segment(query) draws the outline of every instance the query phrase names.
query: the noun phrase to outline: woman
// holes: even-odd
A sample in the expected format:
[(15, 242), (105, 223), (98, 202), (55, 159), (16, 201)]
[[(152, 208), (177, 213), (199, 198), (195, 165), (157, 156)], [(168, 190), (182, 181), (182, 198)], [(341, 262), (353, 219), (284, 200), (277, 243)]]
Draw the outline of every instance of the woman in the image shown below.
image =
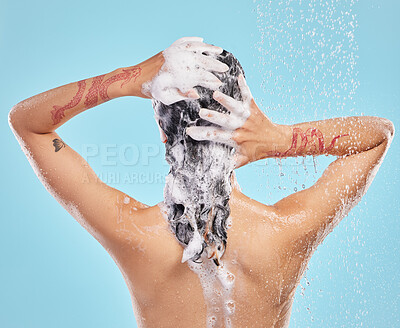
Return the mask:
[[(242, 69), (234, 57), (220, 48), (204, 44), (200, 38), (182, 38), (163, 52), (137, 65), (63, 86), (22, 101), (11, 110), (9, 117), (10, 125), (36, 173), (49, 192), (105, 247), (120, 268), (130, 291), (139, 327), (288, 327), (295, 290), (314, 250), (362, 197), (375, 176), (393, 138), (394, 128), (390, 121), (376, 117), (349, 117), (302, 123), (289, 126), (274, 123), (257, 107), (245, 82)], [(152, 98), (162, 137), (167, 149), (167, 160), (172, 167), (166, 181), (163, 203), (150, 207), (101, 182), (83, 159), (62, 141), (55, 130), (75, 115), (108, 100), (123, 96)], [(323, 154), (339, 156), (312, 187), (293, 194), (270, 206), (259, 203), (242, 194), (232, 173), (233, 169), (263, 158), (313, 155), (318, 156)]]

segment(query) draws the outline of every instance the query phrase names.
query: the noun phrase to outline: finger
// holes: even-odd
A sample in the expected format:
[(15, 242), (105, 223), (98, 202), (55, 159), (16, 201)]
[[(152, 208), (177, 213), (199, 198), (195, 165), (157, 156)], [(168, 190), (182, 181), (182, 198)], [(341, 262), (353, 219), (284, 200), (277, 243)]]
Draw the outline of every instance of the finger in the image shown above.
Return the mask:
[(189, 42), (183, 43), (180, 45), (181, 47), (191, 51), (198, 52), (204, 52), (217, 54), (221, 54), (224, 50), (220, 47), (216, 46), (207, 44), (202, 42), (194, 41), (193, 42)]
[(242, 97), (243, 101), (247, 103), (250, 103), (253, 98), (250, 90), (248, 86), (243, 75), (244, 74), (240, 74), (238, 78), (238, 83)]
[(189, 91), (179, 90), (178, 88), (178, 93), (183, 97), (194, 99), (199, 99), (200, 97), (198, 93), (195, 89), (190, 89)]
[(232, 138), (232, 131), (230, 131), (218, 128), (206, 126), (192, 126), (187, 128), (186, 129), (186, 134), (190, 136), (193, 140), (201, 141), (205, 140), (222, 143), (234, 147), (237, 145)]
[(191, 83), (195, 86), (200, 86), (211, 89), (212, 90), (217, 90), (222, 84), (222, 82), (213, 74), (209, 72), (204, 70), (199, 70), (201, 71), (193, 72), (193, 76), (191, 77), (193, 82)]
[(162, 102), (164, 104), (169, 106), (170, 105), (176, 102), (187, 99), (187, 97), (185, 97), (179, 94), (178, 90), (173, 88), (168, 88), (166, 89), (160, 90), (156, 89), (153, 93), (153, 98), (158, 100)]
[(204, 108), (201, 108), (199, 112), (199, 116), (203, 119), (215, 124), (216, 124), (226, 129), (232, 130), (236, 129), (242, 125), (240, 121), (235, 117), (232, 115), (222, 113)]
[(225, 64), (220, 61), (213, 58), (212, 57), (198, 54), (196, 57), (196, 60), (199, 66), (204, 69), (209, 71), (222, 72), (220, 73), (225, 72), (229, 70), (229, 66)]
[(199, 37), (183, 37), (179, 39), (174, 42), (173, 44), (180, 44), (186, 42), (203, 42), (203, 38)]
[(218, 81), (213, 81), (201, 80), (195, 85), (201, 86), (205, 88), (207, 88), (214, 91), (219, 89), (219, 88), (222, 84), (222, 82)]
[(217, 91), (214, 92), (213, 97), (218, 102), (231, 112), (240, 115), (244, 114), (243, 113), (243, 107), (240, 101), (235, 100), (235, 99), (224, 94), (217, 90)]
[(218, 46), (216, 46), (208, 44), (204, 44), (205, 46), (205, 48), (200, 51), (211, 54), (217, 54), (217, 55), (221, 54), (224, 50), (224, 49)]

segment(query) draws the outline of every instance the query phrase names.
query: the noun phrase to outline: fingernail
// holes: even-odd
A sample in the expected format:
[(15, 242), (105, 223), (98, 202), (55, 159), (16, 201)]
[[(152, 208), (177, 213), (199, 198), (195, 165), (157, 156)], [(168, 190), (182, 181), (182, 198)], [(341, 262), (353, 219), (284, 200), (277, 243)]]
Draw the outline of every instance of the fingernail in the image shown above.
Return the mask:
[(200, 96), (196, 90), (194, 89), (193, 88), (190, 92), (190, 93), (192, 97), (192, 98), (197, 99), (201, 98), (200, 97)]
[(217, 100), (217, 99), (221, 98), (221, 92), (217, 90), (215, 92), (214, 90), (213, 97), (213, 98)]
[(208, 110), (209, 109), (203, 108), (201, 108), (199, 112), (199, 116), (202, 118), (208, 117), (212, 117), (212, 116)]
[(228, 71), (229, 70), (229, 66), (223, 63), (224, 67), (223, 70), (224, 68), (224, 72)]

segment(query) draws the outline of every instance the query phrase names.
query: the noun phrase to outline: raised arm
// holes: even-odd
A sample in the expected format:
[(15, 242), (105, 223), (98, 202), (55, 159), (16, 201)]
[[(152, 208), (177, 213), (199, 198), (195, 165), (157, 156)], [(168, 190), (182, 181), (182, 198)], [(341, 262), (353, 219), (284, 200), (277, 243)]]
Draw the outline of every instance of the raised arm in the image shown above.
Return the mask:
[(261, 158), (268, 157), (302, 156), (309, 155), (334, 155), (340, 157), (329, 165), (319, 180), (311, 187), (288, 196), (275, 204), (275, 208), (282, 214), (289, 216), (295, 213), (302, 212), (306, 217), (301, 226), (295, 227), (306, 231), (325, 232), (318, 237), (322, 238), (336, 226), (360, 200), (367, 190), (378, 170), (391, 143), (394, 133), (393, 124), (387, 119), (367, 116), (369, 117), (346, 117), (296, 124), (288, 126), (277, 126), (281, 134), (280, 142), (276, 141), (273, 152), (267, 150)]
[(236, 147), (237, 167), (264, 158), (275, 157), (332, 155), (339, 156), (324, 172), (321, 178), (311, 187), (293, 194), (277, 202), (274, 207), (287, 224), (288, 239), (306, 233), (318, 244), (358, 202), (368, 189), (380, 166), (392, 140), (394, 133), (393, 124), (387, 119), (376, 117), (346, 117), (289, 125), (274, 124), (256, 105), (242, 76), (239, 80), (243, 101), (237, 101), (216, 91), (213, 97), (229, 110), (230, 114), (222, 114), (202, 109), (202, 117), (221, 127), (204, 127), (189, 130), (190, 135), (197, 140), (211, 140), (225, 142)]
[[(137, 96), (147, 98), (155, 97), (153, 91), (157, 91), (157, 97), (171, 101), (198, 96), (190, 89), (176, 88), (173, 83), (165, 84), (170, 79), (162, 77), (171, 73), (168, 64), (174, 63), (174, 56), (169, 56), (168, 61), (162, 52), (135, 66), (117, 69), (112, 72), (65, 85), (42, 93), (22, 101), (13, 107), (9, 115), (9, 123), (14, 133), (36, 174), (45, 187), (66, 210), (97, 239), (106, 247), (124, 237), (125, 213), (138, 213), (146, 206), (121, 192), (104, 184), (96, 175), (85, 160), (65, 143), (55, 131), (60, 126), (79, 113), (112, 99), (124, 96)], [(184, 52), (186, 56), (201, 56), (196, 52), (210, 51), (219, 52), (223, 49), (204, 44), (200, 38), (187, 38), (178, 40), (172, 47), (175, 53)], [(192, 79), (193, 83), (208, 85), (207, 77), (211, 76), (219, 82), (202, 64), (194, 62), (193, 66), (198, 65), (195, 72), (189, 67), (185, 67), (187, 75), (197, 73), (196, 78)], [(152, 81), (157, 78), (157, 85), (152, 88)], [(143, 90), (143, 84), (148, 87)]]
[(118, 69), (112, 72), (65, 85), (42, 93), (22, 101), (13, 107), (9, 114), (9, 123), (26, 156), (39, 179), (56, 200), (84, 227), (97, 239), (103, 244), (108, 246), (119, 238), (119, 224), (118, 209), (122, 209), (129, 200), (129, 205), (140, 209), (146, 206), (119, 191), (104, 184), (81, 156), (66, 144), (55, 131), (60, 126), (76, 115), (88, 109), (115, 98), (128, 95), (142, 96), (140, 92), (140, 85), (149, 75), (154, 74), (162, 64), (162, 55), (158, 54), (148, 61), (135, 66)]

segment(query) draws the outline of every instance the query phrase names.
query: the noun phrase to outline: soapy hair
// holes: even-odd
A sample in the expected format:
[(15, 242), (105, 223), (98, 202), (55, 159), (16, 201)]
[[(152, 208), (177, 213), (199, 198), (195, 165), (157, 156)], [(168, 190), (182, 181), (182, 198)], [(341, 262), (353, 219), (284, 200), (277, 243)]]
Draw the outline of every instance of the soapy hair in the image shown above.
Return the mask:
[[(200, 262), (203, 252), (218, 265), (226, 247), (227, 241), (227, 221), (230, 214), (229, 200), (232, 189), (230, 178), (234, 168), (233, 153), (233, 147), (210, 141), (197, 141), (186, 135), (185, 130), (188, 126), (213, 126), (215, 125), (200, 118), (199, 113), (200, 108), (206, 108), (224, 113), (228, 112), (223, 106), (213, 99), (213, 90), (197, 86), (196, 89), (200, 97), (196, 100), (185, 100), (174, 103), (168, 106), (159, 101), (153, 100), (153, 104), (156, 119), (167, 137), (165, 157), (170, 166), (170, 171), (166, 178), (166, 183), (164, 191), (164, 199), (171, 230), (185, 249), (183, 255), (182, 262), (189, 259), (196, 262)], [(218, 90), (240, 101), (241, 99), (237, 78), (240, 73), (244, 74), (242, 67), (236, 58), (230, 52), (224, 51), (219, 55), (213, 55), (216, 59), (228, 65), (229, 69), (226, 73), (213, 73), (223, 84)]]

